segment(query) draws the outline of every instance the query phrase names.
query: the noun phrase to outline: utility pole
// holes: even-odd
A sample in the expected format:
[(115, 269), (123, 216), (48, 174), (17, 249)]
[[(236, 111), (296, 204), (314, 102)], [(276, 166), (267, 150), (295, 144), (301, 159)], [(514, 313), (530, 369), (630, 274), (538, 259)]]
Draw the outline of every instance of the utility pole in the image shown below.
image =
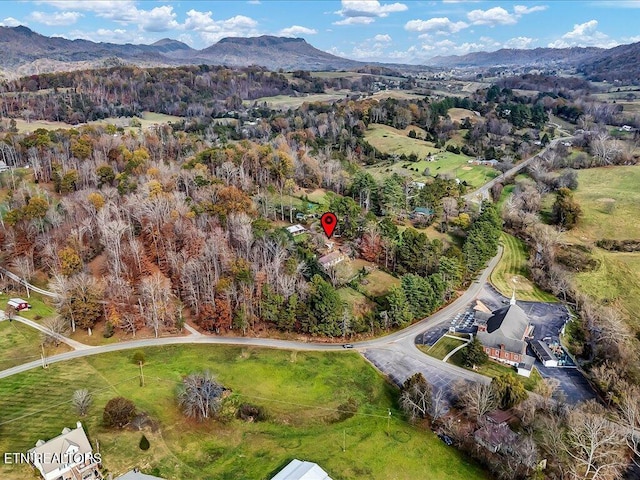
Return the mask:
[(143, 362), (141, 361), (139, 362), (140, 372), (140, 386), (143, 387), (144, 385), (144, 381), (143, 366)]
[(390, 419), (392, 414), (390, 408), (388, 409), (387, 426), (387, 434), (389, 433), (390, 421)]
[(46, 369), (48, 366), (46, 362), (46, 357), (43, 344), (41, 344), (42, 354), (41, 353), (42, 363), (43, 369)]
[(346, 450), (346, 429), (343, 429), (343, 452), (347, 451)]

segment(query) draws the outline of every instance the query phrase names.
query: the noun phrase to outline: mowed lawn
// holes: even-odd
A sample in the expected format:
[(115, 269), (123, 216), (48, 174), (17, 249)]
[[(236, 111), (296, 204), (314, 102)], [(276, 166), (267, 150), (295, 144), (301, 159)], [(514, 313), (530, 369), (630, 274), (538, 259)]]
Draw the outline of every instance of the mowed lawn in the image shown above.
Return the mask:
[(520, 300), (526, 300), (546, 302), (556, 302), (557, 300), (554, 296), (539, 289), (528, 277), (529, 273), (527, 264), (528, 254), (525, 244), (519, 239), (513, 236), (503, 232), (501, 236), (501, 242), (504, 248), (502, 256), (498, 264), (491, 274), (490, 280), (499, 292), (510, 298), (515, 288), (516, 297)]
[(435, 344), (426, 351), (429, 355), (441, 360), (454, 349), (466, 343), (466, 340), (462, 338), (456, 339), (446, 336), (442, 336)]
[[(145, 387), (139, 387), (137, 366), (131, 362), (132, 352), (119, 352), (53, 365), (47, 370), (35, 370), (0, 380), (0, 450), (7, 452), (26, 451), (40, 438), (47, 439), (58, 434), (66, 426), (74, 426), (77, 419), (68, 401), (76, 388), (87, 388), (94, 393), (94, 403), (84, 421), (93, 445), (98, 440), (105, 467), (116, 475), (136, 466), (161, 477), (174, 479), (268, 479), (293, 458), (317, 462), (335, 479), (484, 479), (489, 478), (479, 467), (439, 440), (432, 432), (409, 425), (396, 408), (397, 391), (355, 352), (323, 353), (213, 346), (146, 348)], [(223, 421), (213, 420), (200, 423), (186, 421), (176, 407), (176, 389), (184, 375), (208, 368), (232, 393), (229, 402), (246, 402), (263, 407), (268, 414), (268, 421), (249, 423), (233, 418), (233, 409), (227, 410)], [(158, 424), (155, 430), (144, 428), (152, 446), (146, 453), (138, 449), (141, 431), (113, 432), (101, 426), (102, 410), (108, 399), (119, 394), (131, 399)], [(21, 480), (33, 476), (29, 467), (0, 464), (0, 479)], [(357, 415), (345, 420), (338, 418), (337, 408), (350, 398), (356, 399), (359, 405)], [(388, 429), (388, 408), (393, 412)]]
[(404, 130), (400, 130), (387, 125), (379, 124), (370, 124), (365, 134), (365, 140), (373, 146), (383, 153), (401, 155), (403, 154), (408, 156), (413, 153), (417, 155), (419, 159), (424, 159), (427, 155), (439, 153), (439, 149), (435, 148), (433, 143), (418, 139), (413, 139), (407, 136), (411, 130), (415, 130), (418, 137), (424, 137), (425, 131), (417, 127), (413, 126), (408, 127)]

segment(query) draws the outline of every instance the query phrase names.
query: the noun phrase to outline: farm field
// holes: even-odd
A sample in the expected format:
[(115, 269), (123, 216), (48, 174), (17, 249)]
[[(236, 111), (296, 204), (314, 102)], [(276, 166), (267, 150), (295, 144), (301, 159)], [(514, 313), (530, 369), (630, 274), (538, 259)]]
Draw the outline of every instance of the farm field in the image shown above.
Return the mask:
[(498, 264), (491, 274), (490, 281), (503, 296), (510, 297), (515, 289), (516, 297), (520, 300), (527, 300), (545, 302), (556, 302), (557, 300), (554, 296), (541, 290), (532, 282), (527, 278), (529, 273), (527, 265), (528, 255), (525, 244), (517, 238), (503, 232), (501, 236), (501, 243), (504, 249), (503, 254)]
[(594, 271), (579, 273), (574, 276), (580, 290), (604, 303), (617, 307), (625, 316), (635, 330), (640, 332), (640, 320), (637, 315), (640, 310), (640, 253), (607, 252), (601, 249), (595, 248), (593, 254), (600, 264), (598, 268)]
[(251, 100), (244, 100), (243, 103), (246, 106), (251, 106), (256, 103), (259, 105), (266, 103), (269, 107), (282, 109), (295, 108), (300, 106), (305, 103), (322, 102), (328, 102), (346, 98), (352, 93), (347, 90), (328, 93), (314, 94), (303, 96), (295, 97), (287, 95), (280, 95), (267, 97), (263, 97)]
[[(51, 130), (77, 128), (83, 125), (102, 125), (115, 124), (120, 120), (115, 118), (109, 118), (88, 122), (86, 124), (74, 125), (62, 122), (39, 120), (33, 120), (28, 122), (23, 119), (16, 118), (16, 126), (19, 132), (29, 133), (39, 129)], [(143, 129), (160, 124), (164, 124), (181, 120), (181, 117), (151, 112), (143, 112), (143, 117), (136, 117), (140, 122)]]
[[(471, 157), (442, 150), (436, 149), (430, 141), (408, 138), (408, 132), (413, 128), (419, 136), (425, 135), (421, 130), (411, 127), (404, 130), (399, 130), (385, 125), (373, 124), (365, 134), (365, 139), (373, 146), (383, 153), (408, 156), (414, 152), (420, 161), (412, 162), (382, 163), (367, 169), (378, 179), (382, 179), (392, 173), (409, 175), (418, 180), (429, 178), (423, 174), (425, 169), (429, 169), (429, 175), (446, 174), (464, 181), (473, 186), (480, 186), (500, 174), (490, 167), (469, 164)], [(435, 161), (429, 161), (425, 159), (429, 155), (435, 156)]]
[[(377, 478), (450, 480), (488, 478), (480, 468), (443, 443), (429, 430), (413, 427), (402, 419), (396, 405), (397, 392), (374, 369), (355, 353), (317, 353), (230, 347), (181, 346), (145, 349), (145, 386), (140, 388), (137, 367), (131, 360), (132, 352), (107, 354), (54, 365), (47, 370), (35, 370), (0, 380), (1, 424), (0, 448), (4, 451), (25, 451), (38, 439), (56, 436), (64, 426), (73, 426), (77, 420), (69, 401), (75, 388), (88, 388), (93, 394), (94, 402), (83, 422), (92, 443), (99, 441), (104, 464), (110, 473), (119, 474), (136, 466), (149, 473), (166, 478), (269, 479), (294, 457), (319, 463), (335, 479)], [(185, 421), (176, 406), (176, 389), (184, 375), (208, 368), (232, 393), (228, 402), (236, 405), (247, 402), (264, 408), (269, 416), (265, 422), (246, 422), (233, 418), (233, 408), (223, 411), (223, 419), (196, 423)], [(108, 399), (120, 395), (129, 398), (157, 424), (155, 430), (145, 426), (144, 431), (152, 446), (146, 453), (137, 448), (142, 432), (131, 430), (114, 432), (101, 426), (102, 409)], [(29, 467), (1, 464), (0, 475), (4, 480), (22, 480), (31, 475)], [(356, 415), (347, 419), (338, 418), (337, 408), (351, 398), (360, 404)], [(388, 409), (393, 412), (388, 430)]]
[[(625, 166), (588, 169), (578, 171), (578, 188), (574, 194), (583, 211), (583, 217), (577, 226), (562, 237), (566, 240), (571, 242), (586, 243), (591, 243), (603, 238), (630, 239), (640, 239), (640, 222), (637, 221), (640, 215), (640, 166)], [(613, 210), (609, 214), (606, 204), (613, 202)]]

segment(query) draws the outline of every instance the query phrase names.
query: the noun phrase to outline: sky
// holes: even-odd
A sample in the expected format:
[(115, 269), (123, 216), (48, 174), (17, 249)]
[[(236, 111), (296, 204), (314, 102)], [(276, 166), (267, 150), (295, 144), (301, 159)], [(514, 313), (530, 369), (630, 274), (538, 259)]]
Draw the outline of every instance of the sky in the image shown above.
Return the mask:
[(639, 42), (640, 0), (566, 1), (562, 0), (524, 1), (441, 0), (437, 1), (321, 0), (280, 1), (276, 0), (239, 0), (231, 1), (177, 0), (5, 0), (0, 3), (0, 26), (24, 25), (43, 35), (117, 43), (152, 43), (163, 38), (177, 39), (197, 49), (205, 48), (224, 37), (270, 35), (302, 37), (318, 49), (356, 60), (416, 64), (438, 55), (460, 55), (476, 51), (491, 51), (503, 48), (525, 48), (587, 46), (610, 47), (625, 43)]

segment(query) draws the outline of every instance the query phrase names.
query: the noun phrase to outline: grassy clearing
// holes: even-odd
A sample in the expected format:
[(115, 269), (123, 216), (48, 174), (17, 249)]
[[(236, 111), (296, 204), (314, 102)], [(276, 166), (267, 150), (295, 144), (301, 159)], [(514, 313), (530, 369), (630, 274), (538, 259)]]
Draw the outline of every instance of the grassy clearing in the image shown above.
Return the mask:
[(617, 307), (625, 316), (635, 331), (640, 331), (640, 320), (637, 315), (640, 310), (640, 253), (623, 253), (609, 252), (599, 249), (594, 249), (593, 255), (598, 259), (600, 264), (598, 270), (580, 273), (574, 276), (579, 288), (590, 296), (602, 302)]
[(387, 125), (377, 124), (370, 124), (365, 134), (365, 140), (380, 151), (388, 154), (405, 155), (416, 154), (420, 159), (424, 159), (428, 155), (438, 153), (440, 150), (434, 147), (433, 143), (418, 139), (409, 138), (408, 134), (410, 130), (415, 130), (417, 135), (424, 137), (424, 131), (417, 127), (409, 127), (404, 130), (396, 129)]
[[(640, 239), (640, 222), (637, 221), (640, 216), (640, 166), (626, 166), (622, 167), (614, 167), (587, 169), (578, 171), (578, 188), (574, 194), (583, 211), (583, 217), (577, 226), (565, 235), (565, 239), (571, 242), (590, 243), (603, 238), (632, 239)], [(614, 201), (614, 207), (612, 213), (607, 213), (606, 204), (609, 198)]]
[(375, 308), (374, 302), (368, 299), (366, 296), (350, 287), (343, 287), (338, 289), (338, 293), (343, 301), (347, 303), (352, 309), (353, 314), (358, 317), (361, 317), (370, 312)]
[(473, 123), (477, 122), (480, 118), (472, 111), (467, 109), (459, 108), (450, 108), (447, 113), (451, 120), (452, 121), (461, 123), (465, 118), (469, 118), (470, 122)]
[[(0, 380), (1, 427), (0, 446), (1, 451), (23, 451), (32, 446), (38, 438), (50, 438), (77, 420), (68, 402), (74, 389), (84, 386), (94, 392), (94, 403), (84, 421), (91, 441), (99, 441), (105, 467), (117, 475), (136, 465), (163, 478), (269, 479), (292, 458), (301, 458), (319, 463), (334, 478), (455, 479), (488, 478), (478, 467), (444, 444), (429, 431), (414, 428), (401, 419), (396, 407), (397, 392), (378, 375), (370, 365), (354, 353), (293, 353), (288, 351), (201, 346), (146, 349), (145, 387), (139, 387), (136, 366), (130, 361), (131, 353), (113, 353), (52, 366), (46, 371), (38, 370)], [(239, 401), (263, 406), (270, 416), (266, 422), (247, 423), (231, 418), (197, 424), (186, 422), (175, 407), (176, 388), (184, 374), (209, 368)], [(146, 453), (137, 448), (142, 432), (112, 432), (101, 427), (101, 411), (108, 399), (117, 394), (134, 400), (138, 407), (160, 423), (156, 432), (144, 431), (152, 446)], [(360, 405), (357, 416), (339, 421), (335, 409), (350, 397), (357, 399)], [(30, 475), (29, 468), (1, 464), (0, 477), (7, 480), (22, 480)], [(395, 413), (386, 433), (388, 407)], [(10, 421), (24, 415), (29, 415), (17, 421)]]
[(527, 277), (529, 274), (527, 264), (528, 254), (524, 242), (506, 233), (502, 233), (501, 238), (501, 242), (504, 248), (503, 254), (501, 260), (491, 274), (491, 283), (505, 296), (510, 297), (515, 289), (516, 297), (521, 300), (526, 300), (546, 302), (554, 302), (558, 300), (552, 295), (541, 290), (532, 282)]
[(243, 101), (243, 105), (251, 107), (255, 102), (259, 105), (266, 103), (268, 107), (285, 110), (289, 108), (296, 108), (305, 103), (324, 102), (330, 102), (348, 97), (350, 93), (348, 90), (336, 92), (319, 94), (312, 94), (304, 96), (295, 97), (284, 95), (280, 95), (268, 97), (263, 97), (253, 100), (247, 100)]

